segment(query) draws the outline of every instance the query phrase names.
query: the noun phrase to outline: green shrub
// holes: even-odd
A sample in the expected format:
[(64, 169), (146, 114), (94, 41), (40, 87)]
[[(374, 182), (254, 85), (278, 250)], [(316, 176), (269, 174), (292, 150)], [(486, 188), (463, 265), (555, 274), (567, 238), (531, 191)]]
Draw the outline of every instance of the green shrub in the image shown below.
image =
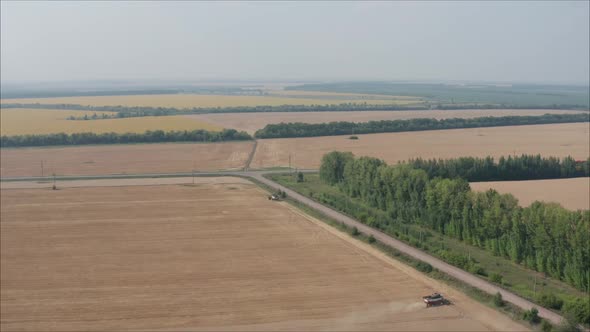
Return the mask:
[(298, 172), (297, 174), (297, 178), (296, 180), (298, 183), (303, 182), (304, 182), (304, 174), (302, 172)]
[(541, 323), (541, 328), (542, 332), (551, 332), (553, 330), (553, 326), (546, 320), (543, 320)]
[(360, 233), (357, 228), (356, 226), (352, 228), (351, 233), (352, 236), (358, 236)]
[(562, 308), (563, 304), (563, 300), (559, 298), (553, 294), (540, 294), (542, 295), (537, 296), (537, 301), (540, 305), (553, 309), (559, 310)]
[(577, 324), (571, 320), (567, 319), (565, 319), (561, 321), (561, 323), (557, 326), (556, 326), (554, 330), (558, 332), (583, 332), (579, 328)]
[(493, 283), (501, 284), (503, 279), (503, 276), (497, 273), (492, 273), (490, 276), (490, 281), (495, 282)]
[(587, 298), (578, 298), (575, 300), (566, 302), (563, 307), (563, 310), (567, 315), (572, 317), (575, 321), (583, 324), (590, 325), (590, 300)]
[(368, 242), (371, 243), (371, 244), (376, 242), (376, 240), (374, 236), (372, 235), (370, 235), (368, 239)]
[(415, 268), (420, 271), (425, 273), (429, 273), (433, 271), (433, 267), (429, 264), (424, 262), (418, 262), (415, 264)]
[(538, 315), (538, 309), (534, 307), (533, 308), (523, 313), (523, 319), (527, 321), (532, 324), (536, 324), (540, 322), (541, 319), (540, 318)]
[(504, 302), (501, 293), (497, 292), (494, 296), (493, 301), (495, 306), (500, 307), (504, 306)]
[(482, 267), (478, 264), (472, 264), (469, 268), (469, 272), (483, 276), (487, 276), (487, 273), (483, 267)]

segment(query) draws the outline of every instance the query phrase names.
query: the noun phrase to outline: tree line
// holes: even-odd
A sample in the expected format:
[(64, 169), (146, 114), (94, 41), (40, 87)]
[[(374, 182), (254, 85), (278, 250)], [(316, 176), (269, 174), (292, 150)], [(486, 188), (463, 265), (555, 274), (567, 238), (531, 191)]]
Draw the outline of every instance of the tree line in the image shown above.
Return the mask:
[(588, 122), (590, 118), (590, 113), (577, 113), (575, 114), (546, 114), (539, 116), (524, 116), (480, 117), (467, 119), (463, 118), (438, 119), (421, 118), (402, 120), (391, 120), (371, 121), (362, 123), (348, 122), (334, 122), (314, 124), (304, 123), (289, 123), (269, 124), (255, 133), (256, 138), (279, 138), (325, 136), (377, 133), (399, 132), (448, 129), (527, 125), (558, 123)]
[(546, 274), (554, 278), (562, 280), (583, 291), (590, 292), (590, 211), (571, 211), (563, 208), (557, 204), (536, 202), (528, 207), (521, 207), (512, 195), (499, 193), (493, 190), (482, 192), (471, 191), (468, 182), (461, 178), (430, 178), (425, 170), (414, 168), (407, 164), (389, 166), (379, 159), (364, 157), (356, 158), (350, 153), (332, 152), (323, 157), (320, 169), (320, 179), (339, 188), (346, 195), (359, 199), (370, 207), (382, 212), (383, 218), (372, 218), (367, 222), (372, 226), (387, 231), (400, 224), (416, 224), (483, 249), (529, 268)]
[(168, 131), (166, 132), (161, 130), (147, 131), (143, 133), (103, 133), (99, 134), (90, 132), (69, 134), (61, 133), (38, 135), (1, 136), (1, 147), (51, 146), (58, 145), (76, 145), (99, 144), (151, 143), (170, 142), (212, 142), (252, 140), (252, 137), (247, 133), (242, 131), (240, 132), (234, 129), (225, 129), (219, 132), (202, 130), (184, 131)]
[(481, 181), (500, 181), (567, 178), (590, 176), (590, 157), (586, 160), (576, 160), (570, 156), (561, 159), (556, 157), (543, 157), (539, 155), (528, 155), (524, 154), (519, 156), (500, 157), (496, 162), (493, 157), (478, 158), (474, 157), (463, 157), (451, 159), (412, 159), (405, 163), (413, 168), (424, 170), (430, 178), (438, 177), (449, 178), (461, 177), (470, 182)]
[[(368, 104), (366, 101), (357, 103), (349, 103), (318, 105), (288, 105), (270, 106), (266, 105), (254, 106), (210, 107), (177, 108), (171, 107), (127, 106), (116, 105), (110, 106), (98, 106), (75, 104), (11, 103), (1, 103), (0, 108), (23, 108), (69, 110), (81, 110), (101, 112), (115, 112), (111, 115), (106, 114), (94, 117), (90, 116), (69, 117), (70, 120), (92, 120), (108, 118), (119, 118), (153, 116), (161, 116), (185, 114), (228, 113), (273, 112), (320, 112), (343, 111), (424, 111), (431, 110), (434, 105), (427, 103), (419, 103), (408, 105), (385, 104), (381, 105)], [(436, 109), (444, 110), (478, 109), (482, 110), (495, 109), (552, 109), (561, 107), (538, 106), (532, 105), (527, 106), (483, 104), (472, 103), (474, 104), (437, 104)], [(570, 109), (564, 105), (563, 109)]]
[(413, 110), (428, 110), (429, 106), (421, 105), (407, 106), (391, 104), (392, 105), (373, 105), (363, 102), (361, 103), (350, 103), (319, 105), (304, 105), (254, 106), (213, 107), (176, 108), (170, 107), (126, 106), (97, 106), (74, 104), (52, 104), (30, 103), (5, 103), (1, 104), (1, 108), (22, 108), (45, 109), (70, 110), (81, 110), (103, 112), (116, 112), (111, 115), (98, 116), (94, 118), (81, 116), (68, 118), (71, 120), (88, 120), (104, 118), (119, 118), (153, 116), (162, 116), (184, 114), (228, 113), (271, 112), (319, 112), (342, 111), (381, 111), (386, 110), (390, 111)]

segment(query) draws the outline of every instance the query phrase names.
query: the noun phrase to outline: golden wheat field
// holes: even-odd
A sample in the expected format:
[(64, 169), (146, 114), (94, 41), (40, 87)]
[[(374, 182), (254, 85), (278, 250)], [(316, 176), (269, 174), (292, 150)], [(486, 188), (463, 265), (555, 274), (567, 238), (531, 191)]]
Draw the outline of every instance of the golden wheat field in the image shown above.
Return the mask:
[[(340, 98), (302, 98), (292, 97), (258, 96), (214, 95), (191, 94), (163, 94), (159, 95), (135, 95), (113, 96), (93, 96), (71, 97), (39, 98), (11, 99), (1, 99), (2, 103), (30, 103), (53, 104), (74, 104), (98, 106), (139, 106), (162, 107), (189, 108), (198, 107), (222, 107), (255, 106), (306, 105), (320, 105), (362, 102), (355, 98), (346, 99)], [(395, 100), (390, 98), (388, 99), (371, 99), (369, 104), (397, 104), (404, 103), (404, 100)]]
[[(70, 181), (58, 190), (42, 189), (2, 189), (0, 197), (2, 205), (0, 224), (1, 263), (0, 276), (2, 287), (0, 329), (4, 331), (119, 331), (126, 330), (147, 331), (283, 331), (526, 331), (530, 328), (514, 322), (507, 316), (486, 306), (355, 239), (296, 210), (285, 202), (268, 201), (266, 193), (255, 185), (240, 178), (198, 179), (195, 184), (70, 188)], [(454, 305), (426, 308), (420, 296), (441, 290)]]
[(289, 159), (293, 167), (313, 169), (319, 168), (322, 156), (331, 151), (349, 151), (358, 156), (368, 156), (382, 159), (391, 164), (414, 158), (439, 158), (446, 159), (466, 156), (481, 157), (491, 156), (495, 158), (502, 156), (526, 154), (539, 154), (547, 156), (565, 157), (569, 155), (577, 159), (588, 159), (590, 149), (589, 134), (590, 129), (587, 123), (572, 123), (570, 124), (557, 124), (479, 128), (374, 134), (358, 135), (359, 140), (351, 140), (346, 136), (337, 136), (273, 139), (262, 139), (258, 141), (257, 149), (251, 164), (251, 168), (265, 168), (289, 165)]
[(124, 133), (128, 132), (141, 133), (150, 130), (192, 130), (201, 129), (213, 131), (222, 130), (220, 126), (207, 122), (195, 120), (189, 121), (183, 116), (144, 117), (117, 119), (81, 120), (66, 120), (70, 116), (77, 117), (87, 115), (92, 116), (95, 112), (100, 116), (101, 112), (85, 111), (57, 110), (29, 109), (1, 109), (0, 114), (1, 125), (0, 130), (1, 135), (46, 134), (63, 132), (67, 134), (85, 132), (102, 133), (109, 132)]
[(576, 210), (579, 209), (586, 210), (590, 209), (590, 178), (586, 177), (580, 178), (539, 180), (515, 181), (477, 182), (469, 183), (472, 189), (478, 191), (485, 191), (489, 189), (493, 189), (501, 193), (509, 193), (515, 196), (519, 201), (522, 206), (528, 206), (535, 201), (554, 202), (558, 203), (568, 209)]
[(0, 177), (25, 176), (39, 176), (51, 174), (64, 175), (93, 175), (189, 172), (194, 169), (200, 171), (231, 170), (243, 169), (254, 146), (254, 141), (243, 141), (241, 142), (190, 143), (133, 144), (59, 147), (6, 148), (0, 149)]

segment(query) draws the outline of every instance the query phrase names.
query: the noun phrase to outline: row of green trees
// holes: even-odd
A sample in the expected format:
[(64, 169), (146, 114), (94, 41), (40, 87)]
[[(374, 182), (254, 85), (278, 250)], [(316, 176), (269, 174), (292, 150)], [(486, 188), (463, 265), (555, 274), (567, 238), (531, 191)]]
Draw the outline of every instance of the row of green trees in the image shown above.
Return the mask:
[(460, 177), (472, 182), (477, 181), (498, 181), (517, 180), (550, 179), (580, 177), (590, 177), (590, 157), (586, 160), (576, 160), (569, 156), (562, 159), (554, 157), (543, 157), (539, 155), (523, 155), (517, 156), (500, 157), (497, 162), (491, 157), (482, 158), (472, 157), (464, 157), (452, 159), (430, 159), (426, 160), (420, 158), (410, 160), (406, 163), (413, 168), (425, 170), (430, 178), (438, 177), (451, 178)]
[[(204, 107), (184, 108), (162, 107), (132, 106), (134, 107), (116, 105), (110, 106), (98, 106), (74, 104), (52, 104), (30, 103), (5, 103), (1, 104), (1, 108), (28, 108), (41, 109), (74, 110), (101, 111), (116, 112), (112, 115), (105, 115), (106, 118), (119, 118), (153, 116), (162, 116), (182, 114), (228, 113), (269, 112), (306, 112), (351, 111), (372, 111), (387, 110), (391, 111), (406, 110), (425, 110), (430, 109), (424, 105), (417, 105), (407, 106), (391, 104), (392, 105), (372, 105), (365, 102), (360, 103), (349, 103), (322, 105), (291, 105), (269, 106), (247, 106), (225, 107)], [(70, 120), (88, 120), (93, 118), (81, 116), (79, 117), (71, 117)], [(101, 116), (96, 119), (104, 118)]]
[(100, 134), (88, 132), (68, 134), (62, 133), (39, 135), (2, 136), (0, 142), (1, 147), (49, 146), (56, 145), (75, 145), (98, 144), (150, 143), (167, 142), (211, 142), (232, 141), (251, 140), (252, 138), (247, 132), (239, 132), (234, 129), (225, 129), (219, 132), (213, 131), (200, 130), (186, 131), (166, 131), (158, 130), (141, 133), (104, 133)]
[(324, 156), (320, 170), (320, 179), (335, 186), (348, 195), (359, 199), (367, 205), (383, 212), (388, 217), (371, 220), (372, 226), (385, 230), (389, 228), (389, 223), (404, 224), (417, 224), (489, 251), (495, 255), (504, 257), (524, 266), (565, 281), (579, 289), (590, 291), (590, 211), (569, 211), (556, 204), (535, 202), (530, 207), (520, 207), (517, 200), (511, 195), (502, 195), (493, 190), (485, 192), (472, 192), (466, 179), (430, 178), (424, 170), (413, 168), (409, 165), (388, 166), (381, 160), (366, 157), (356, 158), (350, 153), (333, 152)]
[[(69, 110), (106, 111), (116, 113), (112, 115), (102, 115), (95, 118), (82, 116), (68, 118), (71, 120), (84, 120), (108, 118), (118, 118), (152, 116), (161, 116), (181, 114), (229, 113), (262, 112), (295, 112), (350, 111), (382, 111), (429, 110), (433, 107), (431, 104), (419, 102), (410, 105), (382, 104), (384, 105), (371, 104), (364, 102), (320, 105), (291, 105), (267, 106), (263, 105), (257, 106), (215, 107), (201, 107), (185, 108), (163, 107), (133, 106), (123, 106), (119, 105), (105, 106), (99, 106), (75, 104), (54, 104), (32, 103), (1, 103), (0, 108), (23, 108)], [(470, 104), (438, 104), (436, 108), (442, 110), (478, 109), (482, 110), (495, 109), (551, 109), (556, 107), (533, 105), (527, 106), (491, 104), (482, 104), (472, 103)]]
[(289, 123), (269, 124), (255, 133), (255, 137), (260, 138), (310, 137), (315, 136), (326, 136), (360, 134), (415, 131), (483, 127), (527, 125), (557, 123), (589, 122), (590, 118), (590, 113), (576, 113), (574, 114), (546, 114), (539, 116), (515, 116), (493, 117), (482, 117), (467, 119), (462, 118), (440, 119), (416, 118), (418, 119), (370, 121), (362, 123), (348, 122), (335, 122), (315, 124), (301, 123)]

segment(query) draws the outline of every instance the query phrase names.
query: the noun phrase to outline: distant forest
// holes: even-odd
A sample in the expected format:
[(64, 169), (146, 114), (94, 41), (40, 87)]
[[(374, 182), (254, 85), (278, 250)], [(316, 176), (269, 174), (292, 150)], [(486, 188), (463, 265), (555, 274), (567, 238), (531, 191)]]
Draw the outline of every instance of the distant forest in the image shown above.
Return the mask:
[(415, 96), (425, 98), (435, 103), (475, 103), (522, 106), (527, 105), (536, 105), (541, 107), (570, 108), (581, 108), (588, 109), (590, 105), (590, 95), (589, 86), (517, 84), (498, 85), (490, 84), (439, 84), (376, 82), (339, 82), (337, 83), (309, 84), (286, 87), (285, 90), (311, 91), (348, 93), (377, 94), (403, 96)]
[(186, 131), (166, 131), (158, 130), (141, 133), (104, 133), (100, 134), (92, 133), (79, 133), (67, 134), (63, 133), (39, 135), (2, 136), (0, 140), (0, 147), (19, 147), (42, 146), (71, 145), (106, 144), (149, 143), (176, 142), (212, 142), (235, 141), (251, 140), (252, 138), (247, 132), (239, 132), (234, 129), (225, 129), (219, 132), (202, 130)]
[(191, 114), (224, 113), (278, 112), (321, 112), (344, 111), (424, 111), (432, 109), (445, 110), (478, 109), (484, 110), (491, 109), (574, 109), (577, 107), (562, 105), (563, 106), (549, 105), (545, 106), (539, 105), (500, 105), (471, 103), (467, 104), (447, 104), (443, 103), (435, 104), (419, 103), (408, 105), (373, 105), (366, 102), (353, 103), (332, 104), (324, 105), (297, 105), (261, 106), (215, 107), (175, 108), (171, 107), (123, 106), (114, 105), (110, 106), (97, 106), (74, 104), (15, 103), (2, 103), (0, 107), (5, 109), (12, 108), (52, 109), (61, 110), (81, 110), (101, 112), (116, 112), (112, 115), (69, 117), (70, 120), (91, 120), (111, 118), (121, 118), (151, 116), (161, 116)]
[(586, 160), (576, 160), (569, 156), (562, 159), (554, 157), (543, 157), (539, 155), (524, 155), (517, 156), (500, 157), (497, 162), (491, 157), (482, 158), (472, 157), (465, 157), (450, 159), (413, 159), (403, 163), (415, 169), (424, 170), (430, 178), (440, 177), (447, 178), (462, 178), (470, 182), (485, 181), (504, 181), (566, 178), (590, 176), (590, 157)]
[(460, 118), (442, 119), (432, 119), (422, 118), (403, 120), (393, 120), (371, 121), (362, 123), (348, 122), (335, 122), (315, 124), (301, 123), (289, 123), (269, 124), (255, 133), (255, 138), (278, 138), (301, 137), (347, 135), (375, 133), (400, 132), (466, 128), (527, 125), (541, 124), (586, 122), (590, 121), (590, 113), (578, 113), (576, 114), (547, 114), (539, 116), (515, 116), (493, 117), (482, 117), (467, 119)]
[[(1, 104), (1, 108), (22, 108), (45, 109), (82, 110), (102, 112), (107, 111), (117, 113), (110, 116), (98, 117), (98, 119), (107, 118), (121, 118), (151, 116), (163, 116), (185, 114), (228, 113), (271, 112), (313, 112), (346, 111), (380, 111), (387, 110), (391, 111), (402, 110), (428, 110), (429, 108), (423, 105), (409, 106), (393, 105), (371, 105), (364, 102), (362, 103), (349, 103), (322, 105), (292, 105), (270, 106), (248, 106), (226, 107), (206, 107), (184, 108), (135, 106), (134, 107), (122, 106), (96, 106), (73, 104), (48, 104), (32, 103), (28, 104), (16, 103), (5, 103)], [(71, 117), (70, 120), (89, 120), (96, 119), (91, 116), (85, 117)], [(477, 108), (487, 109), (485, 105)]]

